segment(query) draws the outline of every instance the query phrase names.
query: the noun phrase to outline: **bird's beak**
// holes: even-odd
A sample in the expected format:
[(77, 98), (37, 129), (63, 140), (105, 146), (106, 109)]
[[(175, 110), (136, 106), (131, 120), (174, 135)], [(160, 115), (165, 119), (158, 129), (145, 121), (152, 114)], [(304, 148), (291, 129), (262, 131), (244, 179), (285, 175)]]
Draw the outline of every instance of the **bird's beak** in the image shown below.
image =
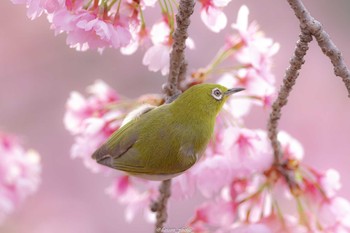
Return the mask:
[(224, 93), (225, 96), (228, 96), (235, 93), (245, 90), (244, 88), (236, 87), (238, 88), (233, 88), (228, 90), (225, 92)]

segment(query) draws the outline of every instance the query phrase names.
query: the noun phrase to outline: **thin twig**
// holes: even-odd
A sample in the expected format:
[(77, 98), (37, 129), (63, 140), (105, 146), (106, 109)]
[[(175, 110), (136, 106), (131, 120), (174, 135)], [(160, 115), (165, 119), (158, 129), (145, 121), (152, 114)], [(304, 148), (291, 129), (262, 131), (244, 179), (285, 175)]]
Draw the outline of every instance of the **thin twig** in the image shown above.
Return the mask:
[(178, 12), (176, 16), (176, 24), (177, 26), (173, 36), (173, 41), (174, 41), (171, 54), (170, 55), (170, 66), (168, 80), (163, 86), (163, 89), (166, 95), (166, 102), (170, 102), (176, 98), (181, 92), (178, 88), (179, 82), (179, 74), (184, 72), (181, 72), (181, 67), (185, 64), (185, 60), (184, 51), (186, 47), (185, 43), (188, 36), (187, 31), (188, 27), (190, 24), (190, 17), (193, 12), (195, 3), (194, 0), (181, 0), (179, 4), (179, 8)]
[(347, 89), (348, 93), (348, 97), (350, 98), (350, 72), (344, 61), (344, 60), (340, 51), (333, 42), (327, 32), (323, 28), (321, 23), (311, 16), (309, 12), (303, 4), (301, 0), (287, 0), (300, 22), (300, 28), (307, 30), (315, 37), (317, 41), (319, 46), (324, 54), (329, 57), (333, 65), (335, 75), (341, 77)]
[(164, 223), (166, 222), (167, 218), (167, 202), (171, 194), (171, 179), (163, 181), (159, 187), (159, 198), (157, 202), (153, 202), (151, 206), (151, 211), (156, 212), (156, 216), (157, 220), (155, 227), (155, 232), (158, 233), (163, 232)]
[[(163, 86), (164, 94), (165, 92), (166, 103), (169, 103), (176, 99), (181, 93), (180, 88), (179, 90), (180, 83), (186, 75), (187, 66), (187, 62), (185, 60), (184, 51), (186, 47), (187, 31), (188, 27), (190, 24), (190, 17), (193, 13), (195, 4), (194, 0), (180, 0), (178, 12), (176, 16), (176, 24), (177, 26), (174, 33), (173, 38), (174, 43), (173, 44), (172, 51), (170, 55), (170, 65), (169, 74), (167, 82)], [(158, 200), (151, 205), (151, 210), (156, 213), (156, 219), (155, 232), (158, 233), (163, 231), (164, 224), (167, 219), (167, 203), (169, 198), (171, 194), (171, 179), (162, 182), (159, 188), (159, 196)]]
[(304, 57), (308, 49), (308, 44), (312, 41), (312, 36), (316, 38), (319, 46), (324, 54), (329, 57), (334, 68), (335, 75), (341, 77), (347, 89), (349, 98), (350, 96), (350, 73), (344, 61), (340, 51), (332, 41), (329, 35), (324, 30), (320, 22), (319, 22), (313, 18), (303, 4), (301, 0), (287, 0), (300, 22), (300, 28), (301, 32), (300, 39), (297, 43), (295, 51), (285, 75), (285, 77), (277, 98), (272, 107), (272, 111), (269, 118), (268, 125), (268, 133), (274, 153), (274, 159), (275, 165), (279, 173), (284, 177), (292, 192), (297, 196), (298, 186), (294, 178), (294, 172), (289, 170), (284, 166), (286, 161), (283, 161), (279, 143), (277, 139), (278, 127), (278, 122), (281, 116), (281, 108), (287, 104), (288, 97), (297, 78), (301, 67), (304, 62)]
[(297, 42), (294, 54), (290, 61), (290, 66), (287, 68), (284, 79), (277, 98), (272, 106), (272, 111), (269, 118), (268, 125), (268, 135), (272, 145), (274, 152), (274, 158), (277, 165), (281, 164), (281, 157), (282, 157), (279, 143), (277, 139), (278, 127), (278, 121), (281, 116), (281, 110), (283, 106), (287, 104), (287, 100), (289, 95), (296, 80), (299, 74), (299, 71), (304, 63), (304, 57), (308, 49), (308, 43), (312, 41), (312, 38), (308, 31), (302, 30), (302, 33), (299, 37), (299, 41)]

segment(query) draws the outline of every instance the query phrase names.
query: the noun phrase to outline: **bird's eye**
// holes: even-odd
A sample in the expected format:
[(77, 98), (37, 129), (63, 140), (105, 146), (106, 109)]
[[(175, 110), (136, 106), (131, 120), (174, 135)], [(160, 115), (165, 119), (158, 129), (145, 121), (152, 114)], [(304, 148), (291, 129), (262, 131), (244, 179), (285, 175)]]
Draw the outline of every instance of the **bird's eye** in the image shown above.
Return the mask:
[(214, 88), (212, 91), (212, 96), (217, 100), (221, 100), (223, 95), (222, 94), (222, 93), (219, 88)]

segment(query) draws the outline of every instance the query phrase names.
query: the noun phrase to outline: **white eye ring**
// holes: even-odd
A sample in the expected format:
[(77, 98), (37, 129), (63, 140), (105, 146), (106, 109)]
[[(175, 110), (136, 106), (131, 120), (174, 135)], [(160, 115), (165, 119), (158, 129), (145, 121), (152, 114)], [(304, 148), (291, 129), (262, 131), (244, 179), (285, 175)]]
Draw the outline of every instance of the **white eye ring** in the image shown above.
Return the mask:
[(219, 88), (215, 88), (212, 90), (212, 94), (211, 95), (217, 100), (221, 100), (223, 96), (223, 95), (220, 89)]

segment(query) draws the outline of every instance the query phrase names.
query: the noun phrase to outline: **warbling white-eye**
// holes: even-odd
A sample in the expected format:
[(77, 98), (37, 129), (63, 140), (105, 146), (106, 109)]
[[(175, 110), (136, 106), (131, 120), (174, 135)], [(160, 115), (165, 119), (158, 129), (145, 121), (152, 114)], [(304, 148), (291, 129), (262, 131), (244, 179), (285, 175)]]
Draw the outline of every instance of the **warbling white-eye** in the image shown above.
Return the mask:
[(216, 84), (199, 84), (190, 88), (178, 97), (174, 102), (154, 108), (133, 119), (112, 134), (108, 140), (98, 149), (94, 153), (91, 157), (99, 163), (118, 170), (124, 171), (132, 175), (151, 180), (166, 180), (181, 174), (196, 163), (205, 149), (212, 136), (216, 117), (227, 99), (232, 94), (243, 90), (243, 88), (235, 88), (229, 89), (223, 86)]

